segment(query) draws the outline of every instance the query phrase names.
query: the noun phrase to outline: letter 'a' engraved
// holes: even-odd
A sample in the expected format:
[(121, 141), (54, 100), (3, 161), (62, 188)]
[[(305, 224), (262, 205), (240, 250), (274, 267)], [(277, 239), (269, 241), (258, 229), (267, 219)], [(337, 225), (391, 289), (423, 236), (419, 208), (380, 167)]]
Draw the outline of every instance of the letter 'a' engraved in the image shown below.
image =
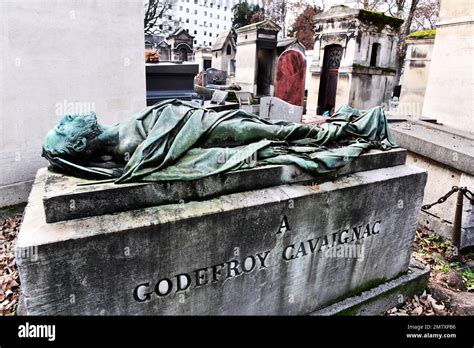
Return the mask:
[(288, 219), (286, 215), (284, 215), (280, 225), (279, 230), (277, 233), (278, 234), (283, 234), (288, 231), (291, 231), (290, 225), (289, 224)]

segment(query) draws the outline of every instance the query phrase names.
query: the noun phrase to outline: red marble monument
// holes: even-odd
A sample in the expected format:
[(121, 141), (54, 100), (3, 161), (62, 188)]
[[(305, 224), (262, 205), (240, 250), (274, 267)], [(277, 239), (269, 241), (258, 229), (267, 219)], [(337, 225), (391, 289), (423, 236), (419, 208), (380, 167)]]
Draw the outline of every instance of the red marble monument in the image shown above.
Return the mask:
[(306, 70), (306, 60), (303, 54), (297, 50), (290, 49), (282, 53), (279, 58), (277, 64), (277, 68), (275, 88), (275, 97), (279, 98), (293, 105), (299, 106), (303, 106), (304, 102), (304, 94)]

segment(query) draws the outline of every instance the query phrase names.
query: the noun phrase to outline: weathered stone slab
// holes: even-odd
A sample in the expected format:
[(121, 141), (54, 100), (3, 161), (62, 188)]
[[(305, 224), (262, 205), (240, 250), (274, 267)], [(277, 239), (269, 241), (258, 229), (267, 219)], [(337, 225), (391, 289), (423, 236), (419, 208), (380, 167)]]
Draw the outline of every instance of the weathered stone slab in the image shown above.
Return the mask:
[[(191, 181), (180, 181), (156, 183), (116, 185), (112, 183), (80, 186), (88, 183), (89, 181), (48, 171), (43, 201), (47, 223), (130, 210), (163, 204), (194, 200), (201, 200), (219, 195), (252, 190), (284, 184), (307, 182), (320, 182), (322, 178), (317, 178), (303, 171), (295, 165), (273, 165), (232, 172), (213, 176), (199, 180)], [(372, 150), (356, 159), (338, 173), (340, 175), (404, 164), (406, 157), (406, 149), (394, 149), (386, 152)]]
[(292, 122), (301, 122), (302, 118), (303, 111), (303, 107), (293, 105), (286, 102), (278, 98), (272, 97), (262, 97), (260, 100), (260, 109), (259, 116), (264, 119), (275, 120), (282, 120)]
[[(465, 187), (472, 191), (474, 190), (474, 138), (472, 134), (442, 125), (435, 125), (420, 121), (415, 122), (392, 124), (390, 126), (396, 142), (408, 150), (408, 161), (428, 171), (429, 176), (425, 192), (425, 199), (424, 204), (430, 204), (436, 201), (454, 186)], [(456, 207), (456, 194), (449, 198), (442, 204), (433, 206), (425, 213), (420, 214), (420, 225), (446, 238), (451, 240), (453, 223)], [(463, 202), (460, 245), (461, 249), (467, 248), (474, 245), (474, 231), (473, 204), (465, 197)]]
[(250, 92), (236, 91), (234, 92), (238, 101), (240, 105), (251, 105), (252, 103), (252, 95)]
[(400, 300), (404, 301), (407, 299), (420, 294), (426, 289), (430, 275), (430, 269), (420, 264), (412, 259), (408, 272), (394, 279), (362, 293), (348, 298), (312, 313), (310, 315), (324, 316), (339, 315), (380, 315), (392, 308), (400, 304)]
[(214, 91), (210, 102), (212, 103), (210, 104), (218, 104), (220, 105), (225, 104), (225, 100), (227, 99), (228, 93), (228, 92), (217, 90), (215, 91)]
[(456, 134), (446, 127), (429, 124), (425, 122), (419, 122), (415, 123), (394, 123), (390, 125), (393, 136), (398, 144), (410, 151), (419, 154), (456, 169), (474, 176), (474, 137), (466, 135), (464, 132), (457, 131)]
[(394, 167), (360, 172), (316, 185), (284, 185), (248, 192), (230, 194), (207, 200), (165, 205), (50, 224), (46, 223), (42, 201), (46, 180), (46, 169), (39, 172), (27, 206), (17, 245), (17, 257), (20, 273), (25, 314), (104, 314), (108, 315), (131, 314), (189, 315), (272, 314), (308, 314), (346, 297), (355, 291), (361, 291), (398, 276), (408, 270), (410, 253), (427, 173), (417, 167), (402, 165)]

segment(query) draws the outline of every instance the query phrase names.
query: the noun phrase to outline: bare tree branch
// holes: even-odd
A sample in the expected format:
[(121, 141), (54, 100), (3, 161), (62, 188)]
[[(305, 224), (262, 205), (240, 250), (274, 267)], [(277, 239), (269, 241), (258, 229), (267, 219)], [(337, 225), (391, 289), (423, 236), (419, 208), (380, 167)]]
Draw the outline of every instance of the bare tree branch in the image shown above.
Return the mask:
[(392, 16), (405, 20), (398, 34), (397, 53), (396, 67), (397, 73), (395, 79), (397, 85), (399, 82), (401, 70), (406, 56), (406, 44), (405, 42), (407, 35), (413, 31), (413, 29), (429, 29), (433, 27), (439, 14), (439, 0), (388, 0), (384, 1), (378, 0), (364, 0), (363, 2), (364, 8), (369, 10), (378, 9), (382, 9), (382, 5), (386, 6), (384, 9), (386, 14)]
[(155, 26), (158, 20), (164, 17), (164, 16), (168, 10), (172, 0), (145, 0), (144, 5), (145, 12), (144, 17), (144, 29), (145, 33), (152, 33)]

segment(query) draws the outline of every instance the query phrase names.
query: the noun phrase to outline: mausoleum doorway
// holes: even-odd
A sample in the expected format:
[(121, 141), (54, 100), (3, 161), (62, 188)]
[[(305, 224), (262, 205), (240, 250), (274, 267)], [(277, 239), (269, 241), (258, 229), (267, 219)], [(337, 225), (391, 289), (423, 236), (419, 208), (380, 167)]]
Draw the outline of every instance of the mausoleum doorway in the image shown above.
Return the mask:
[(180, 56), (180, 60), (183, 61), (187, 61), (188, 59), (188, 53), (186, 49), (185, 48), (181, 48), (179, 52)]
[(272, 72), (274, 54), (272, 49), (262, 48), (258, 48), (257, 53), (257, 95), (264, 96), (269, 96), (271, 91), (270, 89), (273, 79), (273, 70)]
[(324, 51), (323, 66), (321, 72), (320, 84), (319, 86), (317, 114), (321, 115), (326, 111), (330, 111), (336, 106), (336, 97), (337, 87), (339, 68), (343, 51), (342, 45), (333, 44), (325, 47)]

